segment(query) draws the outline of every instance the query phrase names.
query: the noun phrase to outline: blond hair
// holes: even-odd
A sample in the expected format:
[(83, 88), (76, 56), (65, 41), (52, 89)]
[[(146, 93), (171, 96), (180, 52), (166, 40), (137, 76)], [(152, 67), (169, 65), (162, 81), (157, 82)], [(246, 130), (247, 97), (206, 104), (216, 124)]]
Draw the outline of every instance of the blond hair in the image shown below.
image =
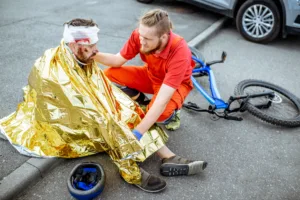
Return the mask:
[(170, 31), (173, 27), (172, 23), (167, 12), (163, 10), (159, 9), (156, 9), (149, 11), (140, 18), (139, 23), (149, 27), (156, 27), (158, 35), (160, 36), (166, 33), (169, 33)]

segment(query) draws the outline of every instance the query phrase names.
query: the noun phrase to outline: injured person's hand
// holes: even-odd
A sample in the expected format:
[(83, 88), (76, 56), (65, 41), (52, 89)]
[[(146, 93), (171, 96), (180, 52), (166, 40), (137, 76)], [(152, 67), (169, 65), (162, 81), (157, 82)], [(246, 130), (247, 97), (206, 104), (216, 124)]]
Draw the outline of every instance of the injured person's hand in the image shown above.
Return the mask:
[(137, 130), (133, 129), (135, 130), (132, 130), (133, 135), (134, 134), (138, 141), (140, 141), (140, 139), (141, 139), (143, 135)]

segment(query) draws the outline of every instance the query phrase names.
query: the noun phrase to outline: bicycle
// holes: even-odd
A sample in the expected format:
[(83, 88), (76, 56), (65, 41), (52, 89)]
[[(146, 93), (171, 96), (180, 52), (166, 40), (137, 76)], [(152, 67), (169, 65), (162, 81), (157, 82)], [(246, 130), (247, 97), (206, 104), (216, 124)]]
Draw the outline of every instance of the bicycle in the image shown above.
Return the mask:
[[(183, 104), (183, 107), (189, 110), (200, 112), (207, 112), (214, 115), (217, 119), (222, 118), (229, 120), (241, 121), (244, 118), (230, 115), (232, 113), (248, 111), (251, 114), (266, 122), (276, 125), (288, 127), (296, 127), (300, 126), (300, 99), (287, 90), (277, 85), (263, 81), (250, 79), (244, 80), (237, 84), (234, 91), (234, 96), (230, 96), (227, 102), (222, 99), (219, 93), (211, 66), (218, 63), (224, 63), (226, 59), (227, 53), (223, 52), (220, 60), (205, 63), (204, 58), (198, 50), (192, 47), (190, 47), (192, 54), (192, 58), (196, 64), (191, 77), (194, 86), (207, 101), (208, 101), (209, 105), (207, 109), (200, 108), (197, 104), (190, 102)], [(197, 77), (201, 77), (204, 76), (208, 76), (209, 80), (210, 90), (211, 95), (206, 91), (196, 79)], [(240, 105), (231, 109), (232, 103), (237, 101)]]

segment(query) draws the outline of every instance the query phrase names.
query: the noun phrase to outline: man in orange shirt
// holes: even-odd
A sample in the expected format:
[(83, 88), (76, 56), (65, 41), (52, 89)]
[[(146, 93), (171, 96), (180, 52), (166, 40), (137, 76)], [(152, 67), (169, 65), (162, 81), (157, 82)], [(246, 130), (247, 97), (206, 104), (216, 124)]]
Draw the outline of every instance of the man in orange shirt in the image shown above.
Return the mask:
[[(195, 65), (191, 58), (191, 53), (185, 40), (171, 31), (172, 25), (167, 12), (159, 9), (148, 12), (141, 18), (137, 29), (133, 31), (129, 39), (118, 54), (112, 54), (99, 52), (95, 52), (94, 60), (100, 63), (111, 67), (105, 70), (105, 75), (113, 82), (122, 86), (122, 90), (130, 96), (134, 100), (141, 104), (147, 103), (144, 93), (153, 94), (153, 96), (146, 108), (146, 114), (140, 124), (138, 124), (132, 132), (139, 139), (156, 121), (165, 124), (166, 128), (170, 130), (175, 130), (179, 128), (180, 124), (180, 110), (185, 99), (193, 87), (191, 79), (192, 70)], [(189, 175), (188, 171), (192, 172), (192, 168), (204, 169), (208, 163), (201, 161), (191, 161), (178, 157), (165, 146), (157, 152), (160, 157), (164, 159), (161, 168), (162, 175)], [(145, 66), (122, 66), (129, 60), (135, 57), (139, 53), (141, 58), (145, 62)]]
[[(185, 40), (171, 31), (172, 25), (167, 12), (162, 10), (152, 10), (143, 16), (140, 21), (139, 28), (133, 31), (129, 39), (120, 52), (115, 55), (103, 53), (99, 53), (93, 58), (97, 61), (105, 65), (112, 67), (105, 70), (105, 74), (111, 81), (123, 86), (122, 90), (142, 105), (146, 103), (144, 93), (153, 94), (153, 97), (146, 109), (147, 113), (142, 123), (136, 128), (141, 134), (147, 130), (156, 122), (160, 122), (165, 124), (167, 129), (172, 130), (178, 129), (180, 125), (180, 119), (179, 114), (184, 100), (192, 89), (193, 86), (190, 78), (194, 64), (191, 58), (191, 53)], [(121, 66), (127, 61), (135, 57), (139, 52), (141, 59), (145, 62), (145, 66)]]

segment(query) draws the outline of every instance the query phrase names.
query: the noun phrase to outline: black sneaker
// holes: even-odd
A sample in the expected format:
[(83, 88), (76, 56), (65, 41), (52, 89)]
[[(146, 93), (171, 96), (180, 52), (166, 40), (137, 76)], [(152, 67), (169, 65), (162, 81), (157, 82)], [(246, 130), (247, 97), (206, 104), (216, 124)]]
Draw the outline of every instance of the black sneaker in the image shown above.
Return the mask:
[(203, 161), (192, 161), (182, 158), (179, 156), (175, 156), (168, 158), (166, 160), (166, 158), (162, 160), (162, 164), (160, 168), (160, 173), (165, 176), (173, 176), (188, 175), (192, 175), (203, 171), (207, 166), (207, 162)]
[(141, 105), (145, 105), (145, 106), (149, 104), (151, 100), (149, 99), (148, 98), (144, 93), (140, 92), (137, 90), (132, 88), (126, 87), (121, 87), (120, 89), (130, 97), (132, 98), (133, 97), (137, 96), (139, 94), (138, 98), (135, 101)]
[(150, 99), (143, 93), (141, 91), (139, 96), (135, 101), (137, 102), (141, 105), (146, 106), (150, 103), (151, 99)]
[(166, 182), (158, 177), (151, 175), (147, 172), (141, 168), (140, 169), (142, 177), (142, 179), (141, 184), (134, 184), (142, 190), (146, 192), (155, 193), (160, 192), (166, 188)]

